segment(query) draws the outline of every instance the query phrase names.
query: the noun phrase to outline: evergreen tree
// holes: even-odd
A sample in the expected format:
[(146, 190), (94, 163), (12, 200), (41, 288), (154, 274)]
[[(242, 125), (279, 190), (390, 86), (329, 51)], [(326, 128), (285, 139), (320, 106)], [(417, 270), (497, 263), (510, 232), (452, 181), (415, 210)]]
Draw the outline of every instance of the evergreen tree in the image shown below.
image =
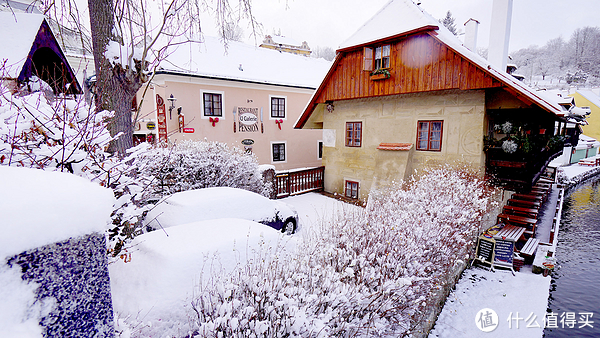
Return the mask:
[(455, 19), (450, 11), (448, 11), (445, 18), (442, 20), (439, 21), (451, 32), (455, 35), (457, 35), (458, 34), (456, 28)]

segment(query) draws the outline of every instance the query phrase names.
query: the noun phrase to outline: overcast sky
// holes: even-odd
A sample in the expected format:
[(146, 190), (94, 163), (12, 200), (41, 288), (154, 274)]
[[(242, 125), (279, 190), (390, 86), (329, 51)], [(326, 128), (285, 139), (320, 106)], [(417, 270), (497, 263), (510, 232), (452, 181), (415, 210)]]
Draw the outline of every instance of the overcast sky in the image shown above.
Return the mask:
[[(310, 47), (331, 47), (335, 49), (386, 4), (389, 0), (252, 0), (254, 14), (263, 25), (263, 33), (268, 34), (281, 30), (281, 34), (299, 42), (307, 41)], [(600, 0), (514, 0), (510, 44), (509, 51), (513, 51), (533, 45), (543, 46), (548, 40), (561, 36), (567, 41), (575, 29), (587, 26), (600, 26)], [(463, 31), (463, 25), (470, 17), (479, 20), (478, 47), (488, 47), (489, 27), (493, 0), (421, 0), (421, 7), (437, 19), (443, 19), (449, 9), (453, 14), (458, 29)], [(204, 24), (205, 33), (217, 35)], [(248, 34), (250, 29), (243, 27)], [(248, 43), (255, 43), (252, 39)], [(263, 40), (260, 36), (259, 43)]]

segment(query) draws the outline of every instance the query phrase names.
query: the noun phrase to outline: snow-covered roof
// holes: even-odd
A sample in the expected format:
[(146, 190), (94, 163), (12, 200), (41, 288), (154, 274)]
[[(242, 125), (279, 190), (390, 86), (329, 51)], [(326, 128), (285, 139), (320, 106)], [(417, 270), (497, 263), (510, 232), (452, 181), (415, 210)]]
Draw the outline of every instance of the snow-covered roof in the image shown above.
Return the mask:
[(273, 41), (277, 44), (287, 45), (291, 46), (295, 46), (297, 47), (302, 45), (303, 44), (291, 38), (283, 36), (273, 35), (271, 37)]
[(531, 88), (519, 81), (504, 70), (499, 70), (488, 61), (477, 54), (463, 46), (462, 42), (436, 19), (422, 9), (411, 0), (391, 0), (356, 32), (352, 36), (342, 43), (339, 49), (343, 50), (364, 45), (392, 37), (413, 33), (421, 30), (435, 31), (432, 35), (467, 59), (485, 70), (504, 84), (522, 94), (543, 108), (562, 117), (563, 111), (557, 103), (539, 95)]
[(0, 42), (0, 68), (4, 63), (4, 69), (0, 69), (0, 77), (17, 78), (26, 60), (36, 36), (45, 17), (40, 14), (22, 13), (0, 12)]
[(340, 45), (339, 49), (343, 49), (368, 43), (400, 34), (405, 32), (409, 32), (429, 26), (438, 27), (442, 25), (436, 20), (417, 6), (413, 4), (411, 0), (391, 0), (369, 20), (364, 24), (351, 36)]
[(329, 69), (331, 62), (325, 60), (290, 54), (233, 41), (229, 42), (226, 49), (223, 44), (218, 38), (206, 37), (203, 43), (187, 43), (172, 47), (172, 52), (162, 65), (161, 70), (189, 75), (204, 76), (232, 80), (247, 81), (259, 83), (310, 88), (316, 88)]
[(600, 108), (600, 97), (594, 93), (590, 90), (586, 89), (582, 89), (577, 91), (577, 93), (578, 93), (584, 97), (586, 99), (592, 103), (596, 106)]

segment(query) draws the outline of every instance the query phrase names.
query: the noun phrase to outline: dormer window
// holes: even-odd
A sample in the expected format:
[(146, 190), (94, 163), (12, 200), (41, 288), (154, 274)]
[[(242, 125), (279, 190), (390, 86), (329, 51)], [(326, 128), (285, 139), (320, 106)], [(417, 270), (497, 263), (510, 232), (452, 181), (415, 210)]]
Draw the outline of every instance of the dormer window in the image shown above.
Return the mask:
[(382, 45), (374, 48), (372, 47), (365, 47), (363, 51), (363, 70), (368, 71), (373, 71), (373, 70), (389, 68), (390, 66), (390, 59), (391, 45)]

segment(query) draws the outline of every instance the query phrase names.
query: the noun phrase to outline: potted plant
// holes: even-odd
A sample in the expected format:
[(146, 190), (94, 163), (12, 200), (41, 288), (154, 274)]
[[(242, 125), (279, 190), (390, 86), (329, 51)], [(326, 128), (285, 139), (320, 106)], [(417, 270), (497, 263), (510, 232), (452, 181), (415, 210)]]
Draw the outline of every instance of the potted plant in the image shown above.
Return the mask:
[(391, 77), (391, 73), (386, 69), (377, 69), (370, 73), (370, 76), (371, 80), (377, 80), (386, 79)]

